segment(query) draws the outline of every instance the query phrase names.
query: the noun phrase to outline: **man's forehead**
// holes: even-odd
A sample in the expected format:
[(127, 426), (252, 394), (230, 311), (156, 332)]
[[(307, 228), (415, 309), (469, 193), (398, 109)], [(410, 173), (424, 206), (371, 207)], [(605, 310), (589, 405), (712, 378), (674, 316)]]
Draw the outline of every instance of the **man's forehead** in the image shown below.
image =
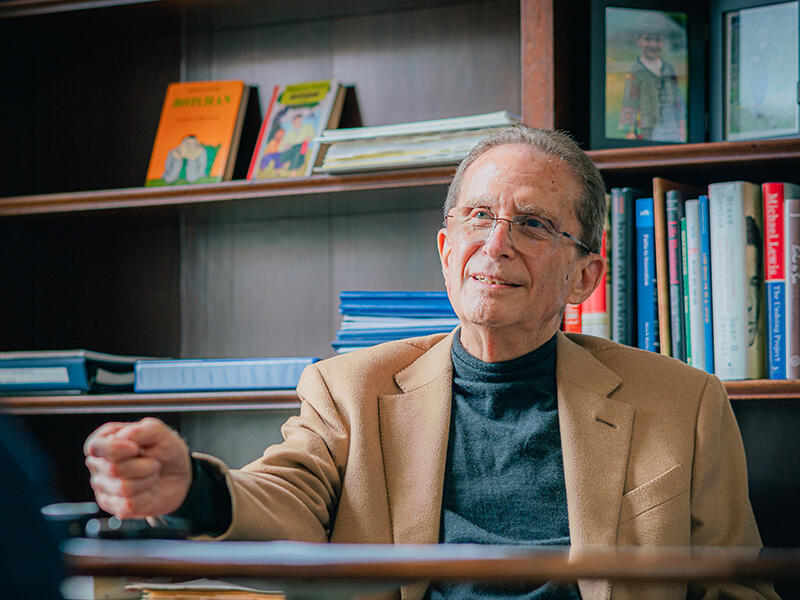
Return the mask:
[(491, 148), (475, 159), (465, 172), (458, 205), (494, 206), (501, 201), (513, 200), (516, 209), (520, 212), (541, 213), (543, 204), (552, 204), (554, 200), (574, 210), (576, 199), (580, 196), (581, 188), (577, 176), (569, 165), (558, 157), (550, 156), (533, 147), (519, 144), (509, 144)]

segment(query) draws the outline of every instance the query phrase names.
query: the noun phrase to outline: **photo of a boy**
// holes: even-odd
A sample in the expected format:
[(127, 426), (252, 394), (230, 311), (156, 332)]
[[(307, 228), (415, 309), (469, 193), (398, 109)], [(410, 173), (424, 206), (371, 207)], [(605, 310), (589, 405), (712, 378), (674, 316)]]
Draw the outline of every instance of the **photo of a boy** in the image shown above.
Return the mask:
[[(606, 103), (607, 121), (607, 137), (622, 139), (674, 142), (687, 142), (686, 120), (687, 116), (686, 101), (687, 47), (686, 29), (679, 15), (649, 10), (608, 8), (607, 13), (607, 49), (606, 53), (607, 75)], [(665, 56), (669, 50), (670, 60)], [(620, 82), (624, 74), (624, 83)]]

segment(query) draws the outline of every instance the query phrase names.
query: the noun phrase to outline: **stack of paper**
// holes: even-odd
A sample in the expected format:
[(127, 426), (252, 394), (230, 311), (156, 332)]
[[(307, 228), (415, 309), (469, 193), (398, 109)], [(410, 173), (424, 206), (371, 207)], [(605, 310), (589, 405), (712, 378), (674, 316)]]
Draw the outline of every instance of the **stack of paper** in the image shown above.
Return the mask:
[(519, 118), (504, 111), (485, 114), (383, 126), (325, 130), (315, 141), (320, 143), (320, 150), (314, 172), (341, 172), (417, 166), (427, 166), (456, 163), (464, 157), (477, 142), (495, 129), (521, 122)]
[(128, 585), (125, 589), (141, 592), (142, 600), (256, 600), (282, 600), (286, 597), (281, 592), (273, 591), (266, 591), (222, 581), (207, 579), (199, 579), (180, 583), (164, 583), (144, 582)]
[(445, 292), (415, 291), (345, 291), (340, 293), (340, 311), (343, 316), (342, 323), (332, 346), (337, 352), (342, 353), (388, 341), (451, 331), (459, 323)]

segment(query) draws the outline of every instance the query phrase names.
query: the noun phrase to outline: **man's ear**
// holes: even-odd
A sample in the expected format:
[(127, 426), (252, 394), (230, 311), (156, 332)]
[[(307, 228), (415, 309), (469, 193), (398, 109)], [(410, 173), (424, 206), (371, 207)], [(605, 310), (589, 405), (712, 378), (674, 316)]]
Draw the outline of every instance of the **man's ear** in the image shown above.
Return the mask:
[(598, 254), (589, 254), (576, 262), (570, 284), (570, 289), (567, 298), (567, 303), (572, 304), (579, 304), (588, 298), (592, 293), (600, 282), (606, 267), (606, 262), (604, 258)]
[(442, 228), (439, 231), (437, 235), (437, 246), (441, 264), (442, 272), (446, 285), (447, 283), (447, 271), (449, 264), (449, 259), (452, 248), (449, 239), (448, 240), (446, 229)]

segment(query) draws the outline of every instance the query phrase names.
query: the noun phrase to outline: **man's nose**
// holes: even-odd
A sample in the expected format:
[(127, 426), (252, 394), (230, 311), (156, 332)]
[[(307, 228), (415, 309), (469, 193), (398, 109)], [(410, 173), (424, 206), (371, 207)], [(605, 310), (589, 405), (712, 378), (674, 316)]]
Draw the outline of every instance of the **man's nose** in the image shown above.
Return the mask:
[(503, 252), (513, 248), (512, 229), (512, 224), (509, 219), (501, 218), (496, 218), (492, 227), (484, 243), (484, 247), (489, 251), (499, 251)]

